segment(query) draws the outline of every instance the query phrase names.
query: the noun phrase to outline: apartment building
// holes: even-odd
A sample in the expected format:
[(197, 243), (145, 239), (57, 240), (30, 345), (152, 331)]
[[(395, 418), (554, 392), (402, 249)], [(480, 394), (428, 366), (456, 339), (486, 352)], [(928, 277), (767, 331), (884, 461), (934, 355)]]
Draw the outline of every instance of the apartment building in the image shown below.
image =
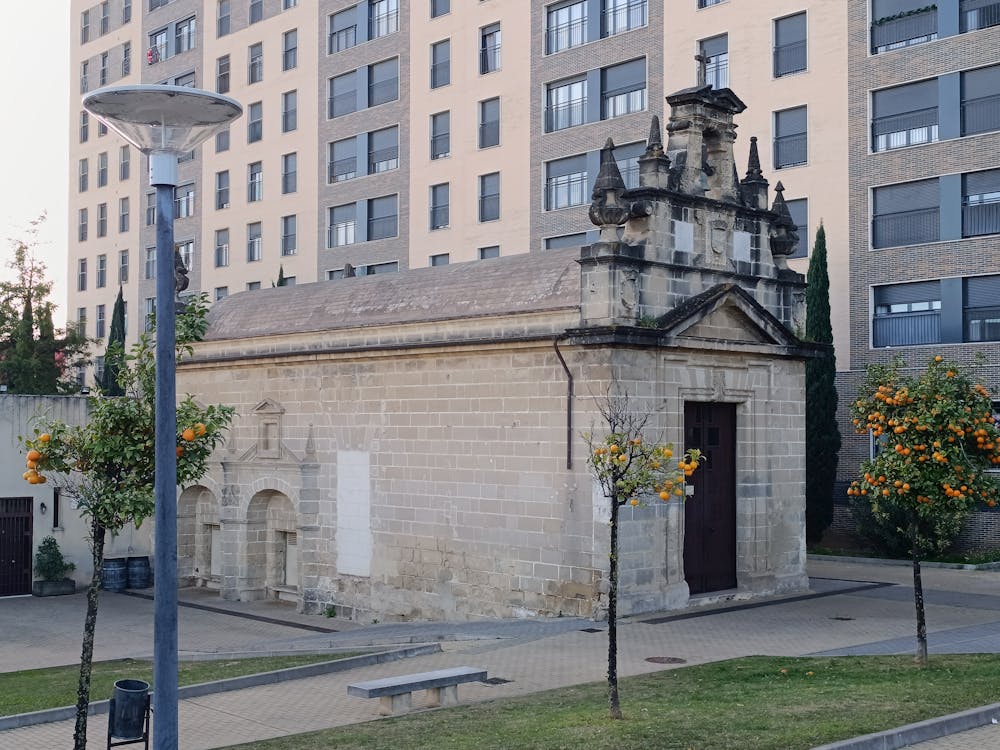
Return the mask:
[[(852, 0), (848, 4), (848, 49), (851, 285), (850, 298), (851, 373), (841, 373), (838, 385), (842, 394), (849, 394), (868, 363), (888, 361), (897, 354), (918, 368), (936, 353), (975, 365), (976, 352), (986, 356), (975, 368), (994, 394), (1000, 390), (1000, 144), (1000, 3), (995, 0), (940, 0), (933, 6), (917, 0)], [(866, 439), (855, 438), (846, 443), (841, 463), (844, 480), (870, 448)]]

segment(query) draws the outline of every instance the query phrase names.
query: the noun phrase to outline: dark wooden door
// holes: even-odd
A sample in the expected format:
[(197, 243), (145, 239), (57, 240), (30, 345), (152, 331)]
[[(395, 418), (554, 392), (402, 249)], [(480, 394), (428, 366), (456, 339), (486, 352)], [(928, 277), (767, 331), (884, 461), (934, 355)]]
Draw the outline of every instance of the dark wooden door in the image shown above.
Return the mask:
[(0, 596), (31, 594), (32, 574), (32, 497), (19, 497), (17, 498), (0, 498)]
[(685, 507), (684, 567), (686, 580), (692, 594), (736, 588), (736, 517), (735, 464), (736, 411), (735, 404), (686, 402), (684, 428), (684, 449), (699, 448), (706, 458), (688, 481), (694, 488), (694, 495), (687, 498)]

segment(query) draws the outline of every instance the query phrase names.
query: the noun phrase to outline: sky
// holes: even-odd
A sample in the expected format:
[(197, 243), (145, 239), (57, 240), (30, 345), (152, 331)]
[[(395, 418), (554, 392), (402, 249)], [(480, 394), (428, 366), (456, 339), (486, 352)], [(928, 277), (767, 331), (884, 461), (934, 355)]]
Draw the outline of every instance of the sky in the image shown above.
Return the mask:
[(0, 239), (3, 261), (0, 273), (4, 279), (13, 277), (6, 264), (12, 257), (10, 238), (24, 239), (30, 223), (45, 211), (47, 218), (40, 228), (35, 256), (47, 265), (47, 277), (55, 283), (51, 300), (57, 304), (56, 325), (67, 320), (66, 295), (68, 170), (69, 132), (74, 125), (69, 117), (69, 0), (30, 0), (26, 2), (4, 2), (4, 24), (0, 26), (0, 68), (5, 72), (0, 92), (7, 103), (0, 119), (0, 167), (3, 177), (0, 187)]

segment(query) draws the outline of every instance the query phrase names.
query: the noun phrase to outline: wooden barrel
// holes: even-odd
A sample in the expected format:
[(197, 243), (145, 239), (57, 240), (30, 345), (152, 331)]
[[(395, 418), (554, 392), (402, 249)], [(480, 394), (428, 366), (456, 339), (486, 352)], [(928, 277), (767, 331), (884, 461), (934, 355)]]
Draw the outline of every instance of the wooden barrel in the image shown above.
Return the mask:
[(127, 558), (127, 587), (130, 589), (145, 589), (151, 587), (151, 572), (149, 556), (136, 556)]
[(102, 589), (109, 591), (122, 591), (126, 589), (127, 583), (127, 564), (125, 558), (112, 558), (103, 560), (101, 583)]

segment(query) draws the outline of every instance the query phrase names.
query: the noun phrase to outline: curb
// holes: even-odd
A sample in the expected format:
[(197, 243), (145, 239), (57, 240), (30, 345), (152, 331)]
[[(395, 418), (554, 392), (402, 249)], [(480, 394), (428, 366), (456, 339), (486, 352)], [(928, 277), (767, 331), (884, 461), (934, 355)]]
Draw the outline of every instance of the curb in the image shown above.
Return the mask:
[[(178, 699), (186, 699), (247, 688), (351, 670), (356, 668), (380, 664), (407, 658), (437, 653), (441, 651), (440, 643), (433, 643), (344, 659), (323, 662), (185, 686), (178, 688)], [(76, 716), (76, 706), (68, 706), (0, 717), (0, 731), (71, 719)], [(91, 701), (87, 715), (95, 715), (108, 713), (110, 700)], [(299, 650), (298, 654), (308, 653)]]
[(943, 737), (997, 722), (1000, 718), (1000, 702), (989, 705), (918, 722), (900, 727), (819, 746), (811, 750), (896, 750), (913, 744)]
[[(912, 566), (912, 561), (897, 559), (830, 555), (808, 554), (806, 559), (819, 562), (830, 561), (878, 565), (901, 566)], [(981, 571), (993, 571), (1000, 570), (1000, 562), (996, 562), (977, 564), (971, 564), (921, 561), (921, 568), (931, 568), (954, 569)]]

